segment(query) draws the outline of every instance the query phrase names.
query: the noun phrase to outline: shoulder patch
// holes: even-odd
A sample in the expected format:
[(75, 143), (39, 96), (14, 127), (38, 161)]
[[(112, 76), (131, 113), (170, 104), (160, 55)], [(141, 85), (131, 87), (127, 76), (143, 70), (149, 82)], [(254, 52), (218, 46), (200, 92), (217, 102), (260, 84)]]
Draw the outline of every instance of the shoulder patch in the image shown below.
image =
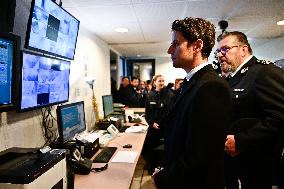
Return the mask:
[(271, 64), (275, 64), (273, 62), (264, 60), (257, 60), (257, 63), (266, 65)]

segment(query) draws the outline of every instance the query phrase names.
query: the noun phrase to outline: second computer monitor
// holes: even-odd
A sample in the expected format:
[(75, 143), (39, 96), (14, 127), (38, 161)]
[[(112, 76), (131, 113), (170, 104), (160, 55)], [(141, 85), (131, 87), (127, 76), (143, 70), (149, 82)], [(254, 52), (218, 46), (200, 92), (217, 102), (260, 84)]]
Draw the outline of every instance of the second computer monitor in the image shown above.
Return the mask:
[(110, 115), (114, 112), (113, 100), (113, 96), (111, 95), (106, 95), (102, 96), (103, 105), (104, 117), (108, 117)]
[(64, 105), (60, 106), (57, 107), (57, 120), (58, 124), (59, 138), (61, 142), (66, 142), (73, 139), (74, 136), (86, 130), (85, 117), (84, 106), (84, 102), (82, 101), (78, 102)]

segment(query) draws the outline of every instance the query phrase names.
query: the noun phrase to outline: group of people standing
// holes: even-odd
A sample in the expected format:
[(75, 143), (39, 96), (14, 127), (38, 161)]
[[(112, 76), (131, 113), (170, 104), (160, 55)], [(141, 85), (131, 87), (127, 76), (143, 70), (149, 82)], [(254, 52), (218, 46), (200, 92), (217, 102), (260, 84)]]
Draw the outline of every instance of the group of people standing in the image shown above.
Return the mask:
[(151, 82), (147, 81), (148, 82), (142, 81), (136, 77), (132, 77), (130, 81), (127, 76), (125, 76), (121, 79), (121, 83), (119, 89), (116, 94), (117, 94), (116, 102), (117, 102), (121, 103), (128, 107), (145, 107), (145, 99), (147, 94), (152, 90), (152, 86)]
[[(212, 64), (207, 61), (215, 42), (215, 28), (213, 24), (201, 18), (187, 18), (174, 21), (172, 25), (172, 42), (168, 50), (173, 62), (174, 67), (184, 69), (187, 74), (179, 91), (173, 94), (170, 90), (163, 91), (164, 78), (160, 75), (154, 77), (156, 90), (151, 92), (146, 99), (146, 119), (149, 125), (148, 139), (153, 142), (156, 136), (161, 134), (164, 139), (164, 158), (159, 168), (154, 171), (152, 178), (154, 184), (158, 189), (171, 188), (214, 189), (239, 189), (240, 184), (242, 189), (270, 189), (275, 185), (282, 189), (284, 180), (283, 160), (284, 130), (284, 71), (270, 62), (259, 60), (255, 57), (245, 34), (239, 31), (229, 32), (224, 32), (218, 39), (216, 54), (222, 70), (222, 77), (213, 69)], [(157, 134), (156, 130), (164, 130)]]
[(252, 50), (245, 34), (237, 31), (223, 33), (219, 38), (216, 53), (224, 77), (219, 76), (208, 61), (209, 56), (215, 43), (215, 28), (213, 24), (201, 18), (184, 18), (186, 19), (173, 21), (172, 27), (173, 33), (172, 42), (168, 50), (173, 62), (173, 66), (177, 68), (183, 68), (187, 74), (180, 91), (168, 113), (163, 121), (165, 130), (164, 135), (164, 160), (160, 168), (155, 170), (152, 176), (153, 182), (157, 188), (180, 188), (219, 189), (238, 189), (240, 184), (242, 189), (270, 189), (275, 185), (283, 189), (283, 162), (281, 167), (281, 154), (283, 159), (284, 129), (284, 71), (273, 64), (258, 59), (252, 55)]

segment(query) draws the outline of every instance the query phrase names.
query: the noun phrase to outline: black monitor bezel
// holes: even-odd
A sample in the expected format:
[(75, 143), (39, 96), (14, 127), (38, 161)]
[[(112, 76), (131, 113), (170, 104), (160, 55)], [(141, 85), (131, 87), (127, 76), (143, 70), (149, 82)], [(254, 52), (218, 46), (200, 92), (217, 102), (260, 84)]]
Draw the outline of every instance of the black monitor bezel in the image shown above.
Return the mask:
[(39, 52), (45, 54), (54, 56), (70, 60), (74, 60), (76, 48), (78, 37), (80, 25), (80, 21), (72, 15), (66, 10), (62, 7), (58, 5), (58, 4), (51, 0), (50, 1), (60, 8), (65, 12), (78, 21), (77, 35), (76, 38), (74, 49), (74, 53), (72, 58), (67, 57), (56, 53), (51, 52), (37, 48), (29, 46), (30, 35), (31, 33), (32, 23), (33, 13), (35, 6), (35, 1), (37, 0), (32, 0), (31, 5), (29, 20), (28, 20), (26, 36), (25, 41), (25, 48), (28, 49)]
[[(25, 112), (38, 109), (55, 105), (64, 103), (69, 101), (70, 95), (70, 73), (71, 61), (67, 60), (60, 59), (55, 57), (48, 56), (43, 54), (40, 54), (24, 50), (22, 50), (21, 53), (20, 69), (19, 80), (19, 88), (17, 108), (17, 112)], [(59, 101), (54, 103), (50, 103), (48, 104), (35, 106), (23, 109), (21, 109), (22, 95), (22, 77), (23, 71), (22, 73), (23, 65), (23, 57), (24, 53), (33, 55), (40, 56), (47, 58), (59, 60), (69, 62), (70, 65), (69, 70), (69, 79), (68, 96), (67, 100)]]
[(14, 43), (13, 50), (13, 57), (12, 70), (11, 93), (11, 103), (6, 105), (7, 104), (4, 104), (0, 105), (0, 112), (4, 112), (12, 110), (16, 108), (18, 103), (16, 99), (17, 99), (18, 94), (17, 91), (19, 83), (19, 79), (18, 74), (20, 70), (19, 68), (20, 60), (20, 55), (21, 41), (21, 37), (10, 33), (0, 33), (0, 38), (1, 38), (12, 41)]
[(111, 96), (113, 101), (113, 95), (109, 94), (111, 95), (103, 95), (102, 98), (102, 103), (103, 107), (104, 115), (105, 118), (112, 114), (113, 112), (114, 114), (114, 105), (113, 107), (113, 111), (111, 113), (107, 114), (106, 113), (105, 109), (104, 98), (107, 97)]
[(63, 127), (62, 118), (61, 120), (62, 116), (62, 111), (60, 111), (64, 108), (66, 108), (76, 105), (77, 107), (77, 104), (81, 104), (83, 105), (84, 115), (84, 130), (80, 131), (82, 132), (87, 129), (86, 124), (85, 109), (84, 105), (84, 101), (81, 101), (77, 102), (66, 104), (61, 105), (57, 106), (56, 112), (57, 116), (57, 121), (58, 131), (59, 135), (58, 142), (63, 143), (68, 142), (66, 141), (70, 141), (70, 139), (64, 140), (63, 135)]

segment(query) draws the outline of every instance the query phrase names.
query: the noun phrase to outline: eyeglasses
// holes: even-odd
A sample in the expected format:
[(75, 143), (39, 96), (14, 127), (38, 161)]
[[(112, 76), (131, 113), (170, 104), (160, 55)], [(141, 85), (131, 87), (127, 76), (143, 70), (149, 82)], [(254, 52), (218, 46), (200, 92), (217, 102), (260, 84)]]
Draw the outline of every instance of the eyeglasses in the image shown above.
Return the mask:
[(108, 167), (108, 163), (106, 164), (102, 167), (96, 168), (92, 168), (92, 172), (100, 172), (106, 170)]
[(220, 52), (225, 55), (227, 52), (233, 48), (241, 46), (242, 45), (237, 45), (233, 46), (229, 47), (231, 46), (225, 46), (220, 48), (215, 51), (215, 54), (218, 54)]

